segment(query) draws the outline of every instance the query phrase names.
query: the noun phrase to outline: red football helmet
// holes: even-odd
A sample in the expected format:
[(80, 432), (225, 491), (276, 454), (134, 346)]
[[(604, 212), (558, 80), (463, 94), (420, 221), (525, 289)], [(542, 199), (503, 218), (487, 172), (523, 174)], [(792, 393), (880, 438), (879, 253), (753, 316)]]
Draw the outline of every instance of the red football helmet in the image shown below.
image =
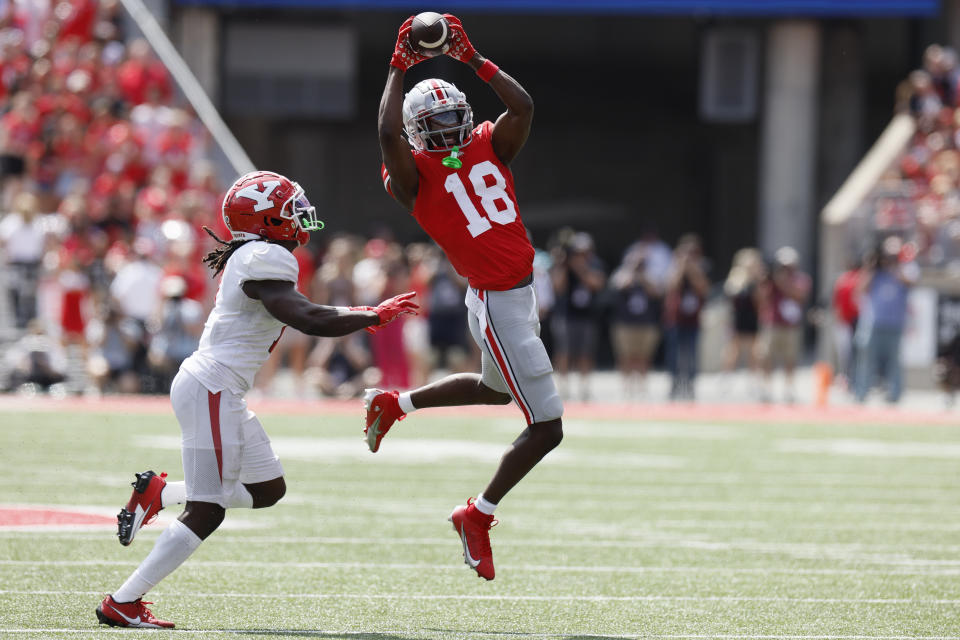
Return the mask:
[(324, 223), (316, 217), (316, 212), (307, 199), (300, 185), (277, 173), (266, 171), (254, 171), (241, 176), (228, 190), (223, 200), (222, 214), (225, 225), (230, 231), (233, 239), (295, 240), (300, 246), (309, 242), (309, 232), (323, 228)]

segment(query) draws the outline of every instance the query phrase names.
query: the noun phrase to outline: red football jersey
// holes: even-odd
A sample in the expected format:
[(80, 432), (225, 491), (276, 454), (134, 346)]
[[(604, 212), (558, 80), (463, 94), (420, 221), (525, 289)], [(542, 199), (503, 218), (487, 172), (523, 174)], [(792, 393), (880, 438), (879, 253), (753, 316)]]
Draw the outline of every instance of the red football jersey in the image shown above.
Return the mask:
[[(468, 279), (470, 286), (485, 290), (508, 290), (531, 273), (534, 252), (519, 214), (512, 173), (495, 155), (492, 145), (493, 122), (485, 121), (473, 130), (472, 141), (460, 151), (461, 169), (444, 167), (441, 160), (451, 152), (412, 151), (419, 171), (419, 184), (413, 215), (424, 230), (442, 249), (458, 273)], [(383, 173), (385, 184), (389, 192), (389, 181), (384, 168)]]

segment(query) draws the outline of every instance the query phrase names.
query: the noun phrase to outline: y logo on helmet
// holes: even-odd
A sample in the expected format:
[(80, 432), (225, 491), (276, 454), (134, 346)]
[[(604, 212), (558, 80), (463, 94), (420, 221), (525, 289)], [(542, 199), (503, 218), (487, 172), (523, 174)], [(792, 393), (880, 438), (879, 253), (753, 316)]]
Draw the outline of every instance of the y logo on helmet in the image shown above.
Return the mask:
[(259, 191), (256, 184), (249, 185), (237, 191), (236, 193), (238, 197), (244, 197), (256, 201), (256, 204), (253, 209), (258, 212), (275, 207), (275, 203), (269, 199), (273, 191), (281, 185), (281, 181), (271, 180), (262, 182), (263, 191)]

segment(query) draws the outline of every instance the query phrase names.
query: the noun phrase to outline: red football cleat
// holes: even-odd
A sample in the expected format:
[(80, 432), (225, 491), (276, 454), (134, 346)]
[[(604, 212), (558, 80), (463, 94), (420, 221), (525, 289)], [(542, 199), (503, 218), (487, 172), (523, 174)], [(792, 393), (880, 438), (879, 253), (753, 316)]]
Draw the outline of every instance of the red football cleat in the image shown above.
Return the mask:
[(499, 522), (491, 515), (485, 514), (476, 509), (473, 498), (469, 498), (466, 506), (459, 506), (455, 508), (448, 519), (453, 524), (454, 528), (460, 536), (463, 546), (465, 563), (477, 572), (478, 576), (490, 580), (494, 579), (495, 573), (489, 536), (489, 530)]
[(166, 483), (167, 474), (163, 471), (159, 476), (150, 470), (136, 474), (137, 480), (132, 484), (134, 490), (128, 503), (118, 514), (118, 535), (120, 543), (125, 546), (130, 544), (141, 527), (152, 522), (163, 507), (161, 501), (161, 492)]
[(399, 391), (386, 391), (373, 388), (365, 390), (364, 399), (366, 414), (366, 424), (364, 430), (366, 441), (371, 452), (377, 452), (382, 439), (397, 420), (402, 420), (407, 416), (399, 407), (398, 399)]
[(108, 594), (96, 609), (96, 614), (100, 624), (106, 624), (110, 626), (121, 627), (150, 628), (174, 628), (174, 623), (157, 619), (145, 605), (154, 603), (145, 602), (140, 599), (127, 603), (118, 603), (113, 600), (112, 596)]

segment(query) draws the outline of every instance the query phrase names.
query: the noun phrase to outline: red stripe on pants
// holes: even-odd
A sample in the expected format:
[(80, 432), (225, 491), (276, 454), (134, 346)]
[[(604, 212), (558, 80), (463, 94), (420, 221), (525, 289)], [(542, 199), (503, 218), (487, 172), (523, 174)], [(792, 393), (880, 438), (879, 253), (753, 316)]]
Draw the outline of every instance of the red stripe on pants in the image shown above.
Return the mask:
[(213, 393), (208, 391), (208, 400), (210, 420), (212, 436), (217, 463), (219, 476), (222, 483), (222, 450), (220, 424), (219, 409), (221, 392)]
[[(499, 369), (504, 379), (511, 391), (516, 403), (521, 409), (528, 424), (532, 424), (532, 417), (523, 402), (516, 385), (511, 376), (504, 357), (497, 345), (496, 341), (489, 325), (489, 318), (487, 318), (486, 335), (488, 345), (497, 363)], [(484, 302), (484, 292), (478, 289), (478, 298)]]

